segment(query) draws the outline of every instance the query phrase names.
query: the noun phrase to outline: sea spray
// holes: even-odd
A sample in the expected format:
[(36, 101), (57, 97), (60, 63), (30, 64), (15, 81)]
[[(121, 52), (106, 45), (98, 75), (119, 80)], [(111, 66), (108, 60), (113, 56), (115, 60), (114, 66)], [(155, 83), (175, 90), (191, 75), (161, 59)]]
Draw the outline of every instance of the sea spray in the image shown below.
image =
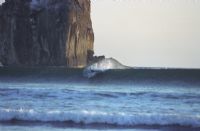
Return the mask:
[(104, 72), (108, 70), (117, 69), (130, 69), (130, 67), (124, 65), (119, 62), (113, 58), (106, 58), (102, 60), (101, 60), (90, 65), (85, 68), (83, 72), (83, 76), (86, 77), (90, 78), (96, 75), (96, 74)]

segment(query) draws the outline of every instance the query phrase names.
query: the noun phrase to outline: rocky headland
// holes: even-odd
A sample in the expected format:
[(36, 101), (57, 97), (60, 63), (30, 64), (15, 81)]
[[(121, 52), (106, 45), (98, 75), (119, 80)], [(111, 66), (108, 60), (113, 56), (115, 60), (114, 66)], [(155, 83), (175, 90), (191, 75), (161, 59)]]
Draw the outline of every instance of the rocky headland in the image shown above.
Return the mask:
[[(91, 53), (93, 50), (94, 37), (91, 19), (90, 16), (91, 9), (90, 8), (90, 0), (6, 0), (0, 7), (0, 63), (5, 66), (55, 66), (78, 67), (84, 67), (93, 60)], [(95, 56), (94, 59), (98, 59)]]

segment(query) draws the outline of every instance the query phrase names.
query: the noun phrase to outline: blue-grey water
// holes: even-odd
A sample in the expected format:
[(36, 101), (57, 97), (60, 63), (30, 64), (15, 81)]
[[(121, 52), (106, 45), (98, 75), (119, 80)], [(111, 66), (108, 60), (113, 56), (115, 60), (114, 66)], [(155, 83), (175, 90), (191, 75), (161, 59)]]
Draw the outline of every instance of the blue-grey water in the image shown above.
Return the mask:
[[(65, 130), (69, 131), (90, 130), (128, 130), (149, 130), (200, 130), (200, 97), (199, 70), (189, 71), (169, 71), (155, 70), (151, 71), (143, 70), (136, 71), (130, 70), (125, 73), (121, 71), (112, 71), (100, 74), (94, 78), (82, 78), (81, 71), (74, 70), (74, 72), (70, 72), (66, 70), (57, 71), (49, 74), (52, 70), (47, 69), (36, 71), (35, 70), (27, 73), (26, 69), (23, 73), (17, 72), (25, 69), (0, 69), (0, 131), (30, 131), (34, 130), (47, 131), (58, 131)], [(122, 79), (116, 75), (123, 76)], [(189, 77), (184, 77), (188, 74)]]

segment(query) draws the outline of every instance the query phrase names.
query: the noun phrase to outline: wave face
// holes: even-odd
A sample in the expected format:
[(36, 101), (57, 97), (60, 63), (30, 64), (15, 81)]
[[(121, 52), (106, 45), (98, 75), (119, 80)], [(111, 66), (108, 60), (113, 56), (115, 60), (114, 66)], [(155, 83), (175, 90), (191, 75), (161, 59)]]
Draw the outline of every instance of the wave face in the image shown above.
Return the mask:
[(92, 64), (92, 65), (87, 66), (84, 70), (83, 73), (84, 76), (90, 78), (94, 76), (99, 73), (104, 72), (108, 70), (115, 69), (130, 69), (130, 67), (123, 65), (116, 60), (112, 58), (106, 58), (104, 59)]
[(99, 68), (98, 64), (93, 66), (91, 65), (84, 69), (74, 69), (62, 67), (56, 68), (58, 67), (48, 67), (26, 68), (4, 67), (0, 67), (0, 82), (23, 82), (28, 83), (32, 82), (43, 83), (48, 82), (52, 83), (57, 82), (64, 83), (75, 82), (84, 83), (107, 84), (111, 84), (115, 83), (122, 84), (154, 84), (177, 85), (181, 85), (186, 86), (195, 85), (200, 88), (200, 69), (148, 69), (130, 68), (126, 66), (120, 65), (121, 69), (112, 69), (107, 67), (103, 68)]

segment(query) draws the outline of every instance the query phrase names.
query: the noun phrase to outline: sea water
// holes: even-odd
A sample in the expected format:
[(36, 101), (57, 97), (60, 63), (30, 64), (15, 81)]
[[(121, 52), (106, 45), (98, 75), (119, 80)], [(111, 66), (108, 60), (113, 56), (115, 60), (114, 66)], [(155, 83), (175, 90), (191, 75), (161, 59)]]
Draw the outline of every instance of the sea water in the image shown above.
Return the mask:
[(85, 78), (81, 75), (82, 70), (56, 69), (32, 69), (32, 72), (28, 69), (0, 69), (0, 131), (12, 131), (16, 130), (23, 131), (36, 131), (40, 130), (47, 131), (58, 131), (67, 130), (71, 131), (88, 130), (148, 130), (200, 130), (200, 86), (199, 82), (200, 78), (200, 70), (161, 70), (133, 69), (120, 71), (116, 70), (105, 72), (96, 76), (93, 78)]

